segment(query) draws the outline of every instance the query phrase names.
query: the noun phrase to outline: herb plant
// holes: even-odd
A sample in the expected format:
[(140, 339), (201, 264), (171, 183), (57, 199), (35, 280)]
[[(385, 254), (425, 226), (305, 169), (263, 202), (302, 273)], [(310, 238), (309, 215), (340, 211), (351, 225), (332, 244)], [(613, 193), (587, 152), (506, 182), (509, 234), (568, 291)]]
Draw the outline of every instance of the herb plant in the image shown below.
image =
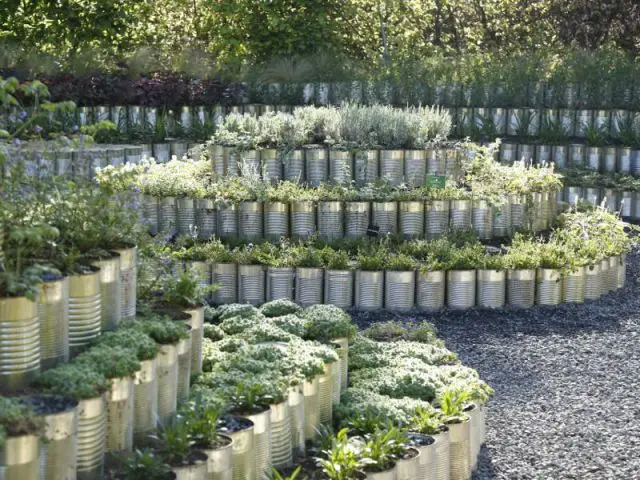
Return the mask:
[(157, 439), (160, 445), (158, 451), (166, 463), (174, 467), (184, 466), (190, 464), (190, 458), (193, 452), (192, 448), (195, 444), (194, 440), (191, 438), (188, 426), (186, 421), (183, 417), (177, 416), (168, 425), (158, 428)]
[(115, 474), (115, 478), (122, 480), (170, 480), (172, 477), (172, 471), (169, 465), (164, 462), (163, 458), (151, 449), (136, 449), (133, 454), (125, 456), (123, 460), (122, 465)]
[(423, 434), (430, 435), (435, 435), (441, 433), (443, 425), (442, 414), (436, 410), (423, 408), (416, 409), (415, 415), (412, 419), (410, 425), (410, 430)]
[(358, 478), (358, 474), (362, 469), (364, 465), (359, 445), (349, 440), (348, 435), (348, 429), (345, 428), (336, 434), (335, 438), (333, 439), (331, 447), (323, 451), (317, 461), (326, 478), (333, 480), (352, 480)]
[(444, 417), (445, 423), (462, 423), (468, 419), (467, 415), (464, 413), (464, 409), (472, 397), (470, 392), (457, 388), (453, 387), (445, 390), (440, 399), (440, 408)]
[(210, 402), (204, 401), (201, 395), (195, 398), (183, 412), (188, 432), (196, 447), (207, 449), (220, 447), (223, 443), (218, 432), (219, 421), (222, 411), (218, 406)]
[(303, 467), (299, 466), (289, 475), (284, 476), (274, 468), (272, 469), (272, 473), (270, 477), (270, 480), (296, 480), (301, 471), (302, 468)]
[(259, 413), (265, 410), (273, 400), (264, 390), (262, 386), (258, 383), (251, 385), (243, 383), (238, 383), (234, 391), (230, 396), (231, 412), (238, 414), (250, 414)]
[(399, 439), (401, 438), (394, 426), (386, 430), (378, 430), (372, 434), (368, 435), (366, 443), (362, 453), (364, 459), (366, 471), (380, 472), (385, 471), (393, 467), (396, 461), (400, 456), (404, 450), (405, 445), (408, 441), (408, 437), (404, 443), (400, 443)]

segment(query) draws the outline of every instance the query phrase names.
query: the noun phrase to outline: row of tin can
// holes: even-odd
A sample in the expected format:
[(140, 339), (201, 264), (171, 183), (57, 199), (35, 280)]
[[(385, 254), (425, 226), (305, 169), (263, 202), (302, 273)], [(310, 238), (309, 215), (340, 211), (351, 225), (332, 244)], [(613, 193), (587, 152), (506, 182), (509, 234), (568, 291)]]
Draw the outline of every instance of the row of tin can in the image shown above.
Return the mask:
[(338, 270), (304, 267), (267, 267), (260, 265), (238, 265), (234, 263), (218, 263), (196, 262), (202, 283), (220, 285), (213, 295), (214, 304), (241, 303), (260, 305), (265, 302), (280, 299), (293, 300), (304, 306), (323, 303), (332, 304), (344, 309), (377, 310), (383, 309), (405, 311), (415, 308), (431, 311), (445, 307), (463, 309), (475, 307), (498, 308), (506, 306), (529, 308), (535, 305), (556, 305), (563, 302), (580, 303), (598, 298), (625, 285), (626, 259), (622, 256), (605, 258), (600, 262), (564, 273), (559, 270), (545, 268), (513, 270), (391, 271)]

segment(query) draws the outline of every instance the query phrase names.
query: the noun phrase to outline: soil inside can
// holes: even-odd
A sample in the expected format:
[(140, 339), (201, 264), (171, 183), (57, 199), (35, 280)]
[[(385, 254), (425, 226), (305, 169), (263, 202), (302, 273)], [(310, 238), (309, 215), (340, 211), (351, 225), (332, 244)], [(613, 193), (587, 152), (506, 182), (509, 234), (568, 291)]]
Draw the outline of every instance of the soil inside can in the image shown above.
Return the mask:
[(51, 272), (47, 272), (40, 275), (40, 280), (44, 283), (56, 282), (65, 278), (63, 274)]
[(253, 422), (245, 418), (231, 415), (223, 417), (219, 422), (218, 431), (223, 434), (228, 434), (237, 432), (245, 430), (253, 426)]
[(410, 447), (404, 451), (402, 455), (402, 459), (406, 460), (414, 458), (418, 456), (419, 452), (416, 448)]
[(419, 447), (431, 445), (435, 443), (435, 439), (428, 435), (417, 433), (409, 433), (409, 440), (408, 445), (412, 447)]
[(236, 415), (240, 416), (241, 415), (254, 415), (262, 413), (271, 409), (270, 408), (269, 406), (255, 406), (254, 408), (249, 410), (250, 411), (244, 411), (236, 410), (232, 409), (231, 412), (234, 416)]
[(77, 401), (71, 398), (57, 395), (41, 395), (33, 394), (22, 398), (21, 402), (29, 406), (39, 415), (50, 415), (60, 413), (71, 409), (77, 407), (78, 403)]
[[(177, 305), (163, 303), (159, 303), (152, 307), (153, 312), (160, 315), (166, 315), (170, 317), (174, 321), (187, 321), (192, 318), (189, 313), (185, 313), (182, 307)], [(185, 308), (191, 308), (190, 306)]]
[(83, 264), (75, 264), (70, 270), (69, 275), (88, 275), (93, 274), (99, 271), (100, 269), (94, 266)]
[(173, 468), (178, 468), (188, 466), (192, 466), (201, 463), (206, 462), (208, 458), (206, 454), (200, 451), (194, 450), (186, 457), (182, 463), (176, 464), (169, 464)]
[(381, 469), (376, 465), (373, 465), (367, 468), (365, 468), (365, 472), (377, 473), (386, 472), (390, 471), (394, 469), (396, 464), (393, 462), (387, 467), (389, 468)]
[(215, 442), (206, 444), (197, 442), (194, 445), (198, 448), (216, 450), (221, 449), (231, 444), (232, 442), (231, 438), (221, 435), (221, 431), (218, 428), (217, 432), (220, 434)]

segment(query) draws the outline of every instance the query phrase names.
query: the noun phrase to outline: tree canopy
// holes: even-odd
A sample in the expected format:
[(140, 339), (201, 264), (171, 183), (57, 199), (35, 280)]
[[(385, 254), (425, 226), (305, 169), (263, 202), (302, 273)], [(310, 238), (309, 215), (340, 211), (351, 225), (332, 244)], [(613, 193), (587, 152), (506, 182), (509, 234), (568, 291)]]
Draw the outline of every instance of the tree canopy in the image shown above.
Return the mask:
[(551, 51), (567, 47), (593, 49), (611, 45), (632, 54), (640, 51), (640, 6), (635, 0), (607, 0), (596, 2), (585, 0), (165, 0), (0, 0), (0, 48), (2, 69), (19, 66), (49, 73), (62, 69), (76, 72), (91, 69), (112, 70), (125, 67), (134, 71), (166, 69), (199, 74), (242, 74), (250, 64), (278, 65), (284, 58), (317, 56), (320, 51), (328, 61), (322, 67), (335, 68), (347, 64), (369, 69), (420, 58), (489, 52), (509, 53)]

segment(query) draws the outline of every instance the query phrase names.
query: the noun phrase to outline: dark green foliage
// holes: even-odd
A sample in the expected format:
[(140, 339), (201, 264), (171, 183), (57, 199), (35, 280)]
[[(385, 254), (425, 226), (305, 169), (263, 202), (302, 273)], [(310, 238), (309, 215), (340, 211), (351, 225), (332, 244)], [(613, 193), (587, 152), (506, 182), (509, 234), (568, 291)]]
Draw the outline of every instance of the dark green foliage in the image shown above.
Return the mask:
[(140, 450), (136, 449), (133, 454), (125, 456), (123, 460), (122, 465), (114, 474), (115, 478), (119, 480), (170, 480), (172, 476), (171, 468), (165, 463), (162, 457), (153, 451), (148, 449), (144, 449)]
[[(403, 2), (381, 2), (374, 0), (275, 0), (265, 3), (245, 0), (73, 0), (62, 2), (31, 1), (19, 4), (5, 0), (2, 5), (6, 13), (0, 21), (0, 36), (3, 40), (3, 59), (7, 65), (21, 64), (26, 71), (55, 72), (62, 65), (66, 70), (83, 72), (105, 69), (134, 76), (164, 68), (204, 78), (218, 74), (239, 76), (251, 64), (252, 96), (264, 95), (263, 83), (320, 82), (368, 70), (388, 75), (392, 66), (401, 90), (409, 82), (431, 80), (435, 75), (448, 72), (450, 79), (457, 66), (453, 56), (462, 53), (495, 53), (498, 59), (515, 52), (500, 72), (486, 68), (486, 59), (480, 57), (459, 61), (495, 83), (507, 75), (525, 81), (541, 62), (525, 62), (519, 54), (546, 49), (554, 53), (562, 47), (577, 47), (591, 50), (611, 45), (633, 53), (638, 52), (638, 13), (633, 0), (605, 1), (594, 4), (576, 0), (562, 2), (513, 0), (498, 2), (470, 2), (463, 0), (412, 3), (410, 8)], [(300, 92), (294, 87), (284, 95), (295, 95)], [(458, 80), (468, 83), (469, 77), (457, 75)]]

